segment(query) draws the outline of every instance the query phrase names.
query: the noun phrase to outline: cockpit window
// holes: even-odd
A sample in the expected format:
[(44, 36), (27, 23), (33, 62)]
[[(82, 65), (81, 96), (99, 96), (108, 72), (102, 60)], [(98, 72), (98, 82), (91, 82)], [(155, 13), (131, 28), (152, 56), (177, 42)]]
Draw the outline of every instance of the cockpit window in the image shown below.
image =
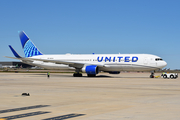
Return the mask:
[(156, 58), (155, 61), (162, 61), (164, 60), (160, 58)]

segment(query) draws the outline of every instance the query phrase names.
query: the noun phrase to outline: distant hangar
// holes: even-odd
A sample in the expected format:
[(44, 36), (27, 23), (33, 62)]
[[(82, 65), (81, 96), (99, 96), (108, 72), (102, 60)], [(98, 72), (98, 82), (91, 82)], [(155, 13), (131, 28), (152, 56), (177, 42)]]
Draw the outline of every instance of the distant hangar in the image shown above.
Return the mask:
[(20, 68), (29, 68), (33, 67), (33, 66), (20, 62), (16, 62), (12, 61), (10, 62), (0, 62), (0, 68), (17, 68), (15, 67)]

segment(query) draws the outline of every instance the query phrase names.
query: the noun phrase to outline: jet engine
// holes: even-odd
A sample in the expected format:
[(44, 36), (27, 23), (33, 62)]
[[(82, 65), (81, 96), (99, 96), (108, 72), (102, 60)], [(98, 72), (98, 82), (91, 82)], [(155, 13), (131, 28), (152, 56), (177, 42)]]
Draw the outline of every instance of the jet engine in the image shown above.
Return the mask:
[(85, 65), (82, 69), (82, 72), (86, 72), (88, 76), (89, 77), (96, 76), (96, 73), (97, 75), (99, 71), (97, 66), (95, 65), (88, 65), (86, 67)]

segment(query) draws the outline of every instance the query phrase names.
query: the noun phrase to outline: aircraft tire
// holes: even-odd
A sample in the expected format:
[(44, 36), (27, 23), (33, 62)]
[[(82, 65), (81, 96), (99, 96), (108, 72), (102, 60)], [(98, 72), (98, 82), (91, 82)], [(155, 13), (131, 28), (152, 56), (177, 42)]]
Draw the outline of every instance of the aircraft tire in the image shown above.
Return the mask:
[(74, 72), (73, 77), (82, 77), (82, 74), (80, 73), (75, 73)]
[(97, 75), (95, 74), (87, 74), (88, 77), (95, 77)]
[(154, 78), (154, 75), (150, 75), (150, 78)]

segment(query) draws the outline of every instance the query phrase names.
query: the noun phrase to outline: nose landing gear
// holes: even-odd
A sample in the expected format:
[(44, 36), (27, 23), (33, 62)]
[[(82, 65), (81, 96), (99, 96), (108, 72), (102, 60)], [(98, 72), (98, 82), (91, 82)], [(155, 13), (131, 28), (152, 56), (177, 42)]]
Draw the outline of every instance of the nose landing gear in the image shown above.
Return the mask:
[(151, 72), (150, 78), (154, 78), (154, 72), (155, 71)]

